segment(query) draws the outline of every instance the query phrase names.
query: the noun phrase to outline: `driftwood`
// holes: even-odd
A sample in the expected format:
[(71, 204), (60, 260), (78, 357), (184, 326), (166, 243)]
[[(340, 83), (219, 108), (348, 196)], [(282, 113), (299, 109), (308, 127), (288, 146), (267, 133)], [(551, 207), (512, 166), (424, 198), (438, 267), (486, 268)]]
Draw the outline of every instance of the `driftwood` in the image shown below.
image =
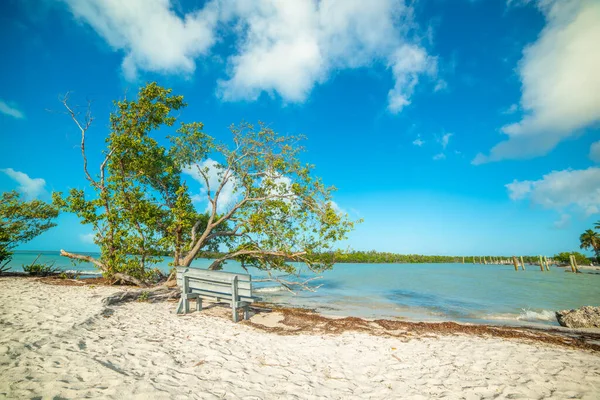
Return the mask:
[(180, 298), (181, 292), (178, 290), (169, 288), (165, 286), (159, 286), (148, 290), (141, 289), (121, 291), (106, 297), (102, 300), (104, 305), (107, 306), (116, 305), (124, 302), (139, 301), (157, 302)]

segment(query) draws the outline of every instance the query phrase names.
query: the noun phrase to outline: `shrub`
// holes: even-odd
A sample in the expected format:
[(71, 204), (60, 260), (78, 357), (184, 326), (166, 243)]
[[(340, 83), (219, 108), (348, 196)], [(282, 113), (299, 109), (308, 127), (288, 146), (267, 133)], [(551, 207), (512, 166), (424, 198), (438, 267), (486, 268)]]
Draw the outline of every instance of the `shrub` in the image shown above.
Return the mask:
[(55, 274), (60, 270), (54, 268), (54, 263), (50, 264), (51, 265), (45, 264), (38, 264), (34, 263), (29, 265), (23, 265), (23, 270), (31, 275), (36, 276), (47, 276)]
[(570, 264), (570, 260), (569, 259), (570, 255), (574, 255), (577, 263), (579, 265), (589, 265), (590, 263), (590, 259), (583, 254), (578, 252), (563, 252), (553, 256), (553, 259), (561, 264)]
[(140, 302), (144, 302), (149, 300), (149, 292), (145, 291), (144, 291), (139, 295), (138, 300)]

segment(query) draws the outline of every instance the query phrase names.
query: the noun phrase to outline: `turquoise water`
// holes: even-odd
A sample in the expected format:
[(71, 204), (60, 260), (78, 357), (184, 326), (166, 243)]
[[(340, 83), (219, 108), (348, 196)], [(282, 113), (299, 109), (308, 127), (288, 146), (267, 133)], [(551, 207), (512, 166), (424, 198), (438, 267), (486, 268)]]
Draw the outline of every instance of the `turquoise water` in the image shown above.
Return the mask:
[[(463, 322), (506, 324), (532, 324), (557, 325), (553, 312), (562, 309), (576, 308), (585, 305), (600, 305), (600, 275), (567, 273), (561, 268), (552, 267), (550, 272), (541, 272), (537, 266), (531, 266), (525, 271), (514, 272), (513, 266), (460, 264), (338, 264), (334, 269), (323, 274), (323, 279), (313, 282), (322, 285), (317, 292), (298, 292), (296, 296), (263, 283), (258, 283), (260, 296), (270, 302), (311, 308), (328, 315), (348, 315), (371, 318), (405, 318), (410, 320), (433, 321), (449, 320)], [(95, 271), (92, 265), (84, 263), (74, 267), (70, 261), (56, 254), (43, 253), (40, 262), (56, 262), (55, 266), (64, 269), (73, 269)], [(16, 270), (21, 270), (21, 264), (33, 261), (38, 253), (16, 253), (11, 266)], [(224, 269), (230, 271), (240, 271), (241, 267), (236, 262), (229, 262)], [(207, 267), (212, 260), (201, 259), (195, 261), (193, 265), (199, 267)], [(255, 280), (261, 277), (260, 271), (253, 270), (252, 275)], [(167, 271), (167, 260), (158, 268)]]

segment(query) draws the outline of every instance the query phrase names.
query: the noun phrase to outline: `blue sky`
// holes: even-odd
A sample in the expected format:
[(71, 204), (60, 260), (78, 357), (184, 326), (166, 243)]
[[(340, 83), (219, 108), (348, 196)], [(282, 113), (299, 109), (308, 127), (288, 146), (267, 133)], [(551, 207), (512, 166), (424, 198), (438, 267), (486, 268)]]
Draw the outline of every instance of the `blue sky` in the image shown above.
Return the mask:
[[(18, 189), (31, 198), (49, 199), (51, 192), (84, 186), (77, 129), (62, 111), (59, 96), (70, 90), (74, 104), (93, 100), (94, 125), (88, 136), (89, 164), (98, 165), (112, 100), (134, 92), (147, 81), (155, 81), (183, 95), (190, 106), (181, 114), (182, 121), (203, 121), (207, 132), (226, 142), (230, 123), (264, 121), (280, 133), (307, 135), (305, 160), (316, 165), (316, 174), (338, 188), (334, 201), (352, 217), (365, 219), (344, 245), (355, 249), (434, 254), (547, 254), (578, 249), (578, 235), (600, 218), (600, 3), (596, 1), (519, 0), (313, 1), (280, 2), (273, 0), (246, 2), (227, 0), (200, 1), (136, 0), (125, 2), (106, 0), (24, 1), (10, 0), (0, 4), (0, 41), (4, 52), (0, 80), (0, 191)], [(58, 227), (25, 245), (22, 249), (57, 250), (94, 250), (88, 227), (80, 225), (74, 215), (61, 215)]]

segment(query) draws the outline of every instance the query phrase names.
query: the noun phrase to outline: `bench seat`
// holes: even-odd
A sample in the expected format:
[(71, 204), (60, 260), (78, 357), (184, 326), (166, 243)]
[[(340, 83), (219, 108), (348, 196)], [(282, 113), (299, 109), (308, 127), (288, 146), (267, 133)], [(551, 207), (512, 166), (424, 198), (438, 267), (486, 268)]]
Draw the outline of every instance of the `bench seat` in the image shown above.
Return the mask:
[(232, 309), (232, 318), (234, 322), (238, 322), (238, 308), (244, 309), (244, 319), (248, 319), (248, 313), (250, 304), (260, 299), (253, 295), (251, 275), (247, 274), (235, 273), (220, 271), (213, 271), (204, 269), (189, 267), (177, 267), (177, 283), (182, 291), (181, 298), (178, 304), (176, 312), (185, 314), (190, 312), (189, 299), (196, 299), (197, 311), (202, 310), (202, 299), (209, 299), (228, 303)]

